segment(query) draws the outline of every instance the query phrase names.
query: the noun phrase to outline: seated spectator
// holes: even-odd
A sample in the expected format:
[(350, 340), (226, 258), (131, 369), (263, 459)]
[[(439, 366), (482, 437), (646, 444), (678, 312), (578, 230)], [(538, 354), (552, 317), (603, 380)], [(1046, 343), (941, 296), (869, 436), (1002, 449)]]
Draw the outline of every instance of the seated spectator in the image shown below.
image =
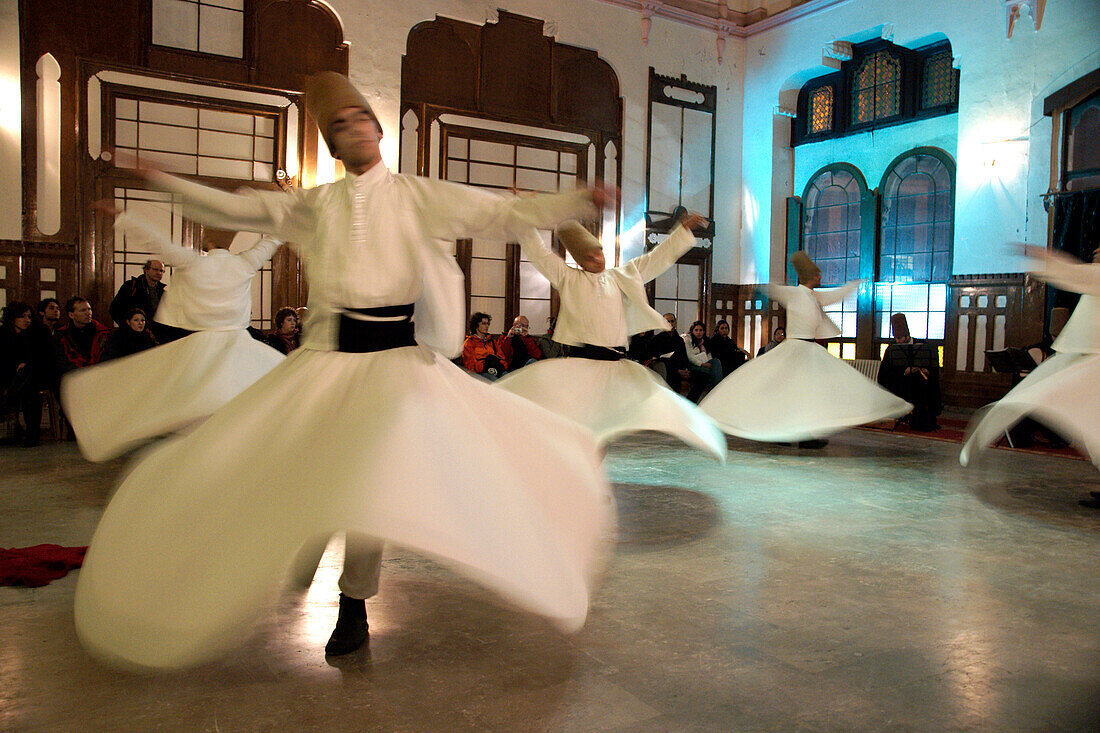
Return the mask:
[(749, 354), (737, 346), (730, 336), (730, 324), (724, 320), (718, 322), (712, 335), (707, 342), (708, 351), (721, 363), (723, 375), (728, 375), (743, 364), (749, 359)]
[(49, 371), (49, 364), (52, 359), (52, 349), (43, 332), (32, 327), (33, 310), (27, 303), (13, 302), (4, 308), (0, 324), (0, 406), (4, 411), (17, 410), (22, 413), (24, 423), (23, 444), (29, 447), (39, 443), (42, 408), (41, 391), (48, 386), (44, 377)]
[(99, 363), (109, 335), (109, 329), (93, 318), (91, 305), (87, 299), (76, 295), (67, 301), (65, 309), (70, 322), (56, 330), (55, 339), (59, 371), (63, 374), (73, 369), (84, 367)]
[(689, 367), (690, 363), (687, 356), (685, 342), (677, 332), (677, 316), (672, 313), (665, 313), (664, 317), (671, 327), (669, 331), (656, 331), (649, 343), (649, 353), (644, 365), (658, 372), (675, 392), (681, 393), (684, 382), (690, 375)]
[(145, 313), (140, 308), (132, 308), (126, 315), (124, 323), (121, 327), (110, 334), (104, 348), (101, 363), (106, 361), (131, 355), (158, 346), (156, 339), (147, 327), (147, 321)]
[(290, 308), (281, 308), (275, 316), (275, 329), (268, 335), (266, 342), (271, 346), (285, 355), (298, 348), (300, 344), (300, 334), (297, 316), (294, 310)]
[(37, 307), (38, 321), (38, 325), (48, 330), (48, 334), (52, 337), (59, 325), (61, 317), (61, 309), (59, 301), (55, 298), (45, 298), (40, 301)]
[(688, 332), (683, 335), (690, 371), (692, 375), (692, 386), (687, 397), (694, 402), (698, 402), (701, 398), (721, 381), (723, 377), (722, 364), (708, 351), (705, 330), (705, 324), (701, 321), (695, 321)]
[(544, 359), (557, 358), (568, 356), (569, 350), (568, 346), (553, 340), (556, 323), (556, 317), (548, 317), (548, 326), (546, 334), (538, 337), (537, 344)]
[(786, 337), (785, 327), (777, 326), (772, 332), (771, 339), (763, 346), (758, 351), (757, 356), (761, 356), (774, 348), (784, 341)]
[(516, 371), (528, 363), (541, 359), (543, 355), (535, 338), (529, 335), (529, 320), (524, 315), (520, 315), (515, 318), (512, 326), (508, 333), (502, 335), (499, 339), (499, 347), (508, 371)]
[(116, 325), (122, 327), (126, 319), (126, 314), (137, 308), (148, 315), (148, 319), (153, 319), (166, 287), (162, 281), (166, 270), (162, 260), (150, 259), (145, 262), (142, 275), (131, 277), (120, 287), (109, 308), (109, 312)]
[(487, 313), (475, 312), (471, 317), (469, 323), (469, 334), (465, 340), (462, 353), (462, 364), (468, 370), (494, 381), (506, 372), (507, 363), (499, 347), (498, 340), (489, 334), (491, 318)]
[(903, 418), (915, 431), (929, 431), (938, 429), (936, 418), (942, 409), (939, 381), (938, 353), (929, 344), (912, 340), (904, 313), (895, 313), (890, 318), (892, 332), (895, 342), (886, 348), (878, 374), (878, 381), (881, 386), (914, 405), (913, 411)]

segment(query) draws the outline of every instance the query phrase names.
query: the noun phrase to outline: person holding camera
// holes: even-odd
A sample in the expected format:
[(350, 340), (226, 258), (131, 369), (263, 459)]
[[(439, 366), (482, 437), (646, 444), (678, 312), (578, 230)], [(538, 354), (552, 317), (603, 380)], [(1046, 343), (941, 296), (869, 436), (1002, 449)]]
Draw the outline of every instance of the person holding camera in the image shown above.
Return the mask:
[(469, 323), (469, 333), (464, 342), (462, 353), (462, 363), (466, 369), (491, 381), (495, 381), (505, 373), (508, 363), (501, 349), (498, 339), (488, 333), (492, 318), (487, 313), (475, 312), (471, 317)]
[(498, 339), (498, 344), (507, 366), (507, 372), (515, 371), (544, 357), (536, 339), (529, 334), (530, 325), (527, 316), (520, 315), (515, 318), (511, 329)]

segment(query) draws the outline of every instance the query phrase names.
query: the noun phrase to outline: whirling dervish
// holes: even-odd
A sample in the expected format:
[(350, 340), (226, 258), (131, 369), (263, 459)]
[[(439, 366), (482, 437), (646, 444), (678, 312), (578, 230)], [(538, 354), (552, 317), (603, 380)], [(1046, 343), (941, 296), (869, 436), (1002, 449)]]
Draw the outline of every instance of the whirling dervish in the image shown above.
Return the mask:
[(601, 243), (578, 222), (569, 220), (556, 228), (559, 239), (580, 266), (576, 269), (547, 247), (537, 231), (530, 230), (518, 240), (525, 255), (559, 292), (561, 305), (553, 340), (569, 346), (569, 357), (536, 361), (496, 382), (499, 388), (518, 394), (591, 429), (603, 444), (625, 434), (648, 430), (670, 434), (722, 461), (727, 455), (726, 439), (714, 422), (689, 401), (672, 391), (654, 372), (626, 358), (626, 344), (631, 335), (651, 330), (669, 330), (669, 324), (647, 301), (644, 285), (674, 264), (694, 243), (693, 229), (707, 222), (700, 214), (691, 213), (682, 218), (665, 241), (652, 250), (615, 268), (607, 268)]
[[(609, 194), (598, 187), (522, 199), (390, 172), (381, 159), (382, 128), (363, 95), (342, 75), (326, 71), (310, 79), (304, 100), (324, 139), (348, 171), (344, 179), (308, 190), (231, 194), (150, 170), (138, 170), (151, 184), (178, 194), (188, 217), (215, 227), (273, 232), (293, 243), (309, 281), (309, 320), (303, 344), (268, 374), (188, 434), (166, 442), (143, 456), (115, 493), (96, 530), (76, 588), (76, 632), (88, 650), (113, 663), (143, 668), (176, 668), (199, 664), (240, 643), (272, 596), (333, 533), (347, 533), (338, 619), (325, 654), (348, 654), (369, 641), (365, 599), (377, 592), (383, 545), (388, 540), (429, 555), (523, 609), (544, 615), (567, 632), (582, 627), (615, 513), (592, 433), (532, 403), (470, 378), (451, 362), (463, 341), (464, 279), (443, 240), (475, 235), (508, 240), (530, 226), (552, 226), (568, 216), (592, 215)], [(264, 459), (268, 455), (296, 456), (291, 465)]]
[(1073, 312), (1051, 347), (1056, 354), (1044, 360), (1000, 400), (976, 413), (971, 422), (959, 458), (964, 467), (1023, 418), (1029, 417), (1048, 426), (1086, 452), (1091, 461), (1100, 468), (1100, 391), (1096, 389), (1100, 376), (1100, 248), (1093, 253), (1093, 263), (1084, 263), (1065, 253), (1040, 247), (1026, 246), (1023, 253), (1032, 260), (1034, 276), (1064, 290), (1082, 294)]
[(254, 339), (247, 331), (251, 318), (251, 284), (256, 273), (275, 253), (282, 242), (266, 237), (241, 254), (233, 254), (210, 239), (204, 242), (205, 253), (172, 243), (168, 236), (140, 217), (100, 203), (105, 212), (115, 215), (115, 237), (126, 237), (149, 248), (173, 269), (171, 287), (166, 289), (155, 314), (144, 314), (161, 324), (193, 332), (183, 338), (132, 355), (68, 373), (61, 383), (61, 398), (82, 452), (88, 460), (105, 462), (149, 440), (186, 428), (211, 415), (281, 362), (284, 357), (274, 349)]
[(821, 270), (803, 251), (791, 255), (791, 262), (798, 275), (798, 286), (767, 285), (765, 289), (769, 296), (783, 304), (787, 310), (786, 339), (773, 348), (742, 366), (725, 379), (701, 401), (700, 408), (714, 419), (724, 431), (732, 435), (764, 442), (802, 442), (804, 447), (821, 447), (825, 436), (853, 426), (907, 414), (913, 406), (885, 390), (815, 342), (839, 336), (842, 332), (823, 310), (823, 306), (842, 301), (860, 285), (859, 281), (852, 281), (838, 288), (820, 289)]

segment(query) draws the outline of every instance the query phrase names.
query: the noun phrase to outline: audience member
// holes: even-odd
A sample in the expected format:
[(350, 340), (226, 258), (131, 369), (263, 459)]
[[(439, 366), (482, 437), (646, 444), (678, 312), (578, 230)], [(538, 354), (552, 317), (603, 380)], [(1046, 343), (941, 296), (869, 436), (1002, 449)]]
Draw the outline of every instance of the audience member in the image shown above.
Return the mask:
[(714, 331), (707, 343), (708, 351), (721, 363), (723, 375), (728, 375), (743, 364), (749, 359), (749, 354), (738, 346), (730, 336), (730, 324), (723, 320), (717, 323)]
[(37, 325), (46, 329), (50, 337), (52, 337), (59, 325), (61, 317), (61, 309), (59, 301), (55, 298), (50, 297), (42, 299), (37, 306)]
[(102, 354), (101, 363), (114, 359), (131, 355), (158, 346), (157, 341), (147, 326), (146, 314), (140, 308), (132, 308), (126, 315), (124, 324), (109, 335)]
[(285, 355), (298, 348), (300, 344), (300, 334), (296, 312), (287, 306), (278, 311), (275, 317), (275, 329), (266, 337), (266, 342), (271, 346)]
[(0, 405), (4, 411), (17, 410), (22, 413), (25, 425), (22, 444), (29, 447), (39, 443), (42, 406), (41, 391), (48, 386), (43, 378), (48, 372), (48, 366), (52, 358), (52, 350), (42, 331), (32, 328), (33, 309), (27, 303), (13, 302), (4, 307), (0, 324)]
[(649, 341), (649, 352), (643, 364), (663, 376), (673, 391), (682, 392), (683, 383), (690, 375), (688, 358), (684, 341), (677, 331), (677, 316), (672, 313), (664, 313), (664, 317), (671, 327), (670, 331), (657, 331)]
[(889, 345), (883, 355), (878, 374), (879, 385), (914, 405), (913, 411), (903, 418), (915, 431), (931, 431), (939, 428), (936, 418), (942, 410), (941, 396), (939, 386), (939, 373), (938, 354), (929, 344), (912, 339), (905, 315), (901, 313), (895, 313), (889, 318), (895, 343)]
[(770, 340), (757, 351), (757, 356), (761, 356), (774, 348), (780, 344), (785, 340), (786, 336), (785, 328), (781, 326), (778, 326), (773, 329)]
[(547, 318), (548, 325), (546, 334), (538, 337), (537, 344), (540, 350), (543, 359), (558, 358), (568, 356), (569, 350), (568, 346), (554, 340), (553, 337), (556, 326), (556, 318), (552, 316)]
[(166, 287), (162, 280), (165, 273), (165, 266), (161, 260), (151, 259), (144, 264), (142, 275), (132, 277), (120, 287), (109, 308), (111, 317), (119, 327), (123, 326), (126, 319), (126, 314), (137, 308), (147, 315), (149, 319), (155, 318), (156, 311)]
[(469, 323), (469, 335), (466, 337), (462, 352), (462, 364), (468, 370), (494, 381), (504, 374), (507, 364), (498, 344), (498, 340), (489, 334), (491, 318), (487, 313), (475, 312), (471, 317)]
[(687, 333), (683, 334), (687, 357), (689, 361), (689, 369), (692, 375), (692, 385), (687, 397), (694, 402), (698, 402), (702, 396), (719, 383), (723, 377), (722, 364), (708, 351), (705, 330), (705, 324), (701, 321), (695, 321)]
[(109, 329), (94, 319), (89, 301), (81, 296), (75, 296), (67, 301), (65, 309), (70, 322), (56, 330), (55, 339), (59, 371), (63, 374), (73, 369), (89, 366), (100, 362), (109, 334)]
[(516, 371), (528, 363), (544, 358), (535, 338), (529, 335), (529, 321), (526, 316), (520, 315), (515, 318), (512, 326), (508, 333), (500, 336), (498, 345), (508, 371)]

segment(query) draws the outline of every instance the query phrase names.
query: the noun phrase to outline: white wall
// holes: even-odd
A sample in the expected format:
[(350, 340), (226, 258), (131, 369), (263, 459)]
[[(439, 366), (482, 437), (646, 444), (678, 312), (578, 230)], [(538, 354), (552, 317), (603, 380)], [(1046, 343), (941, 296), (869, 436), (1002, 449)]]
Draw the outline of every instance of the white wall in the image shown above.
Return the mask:
[(795, 158), (793, 195), (801, 196), (812, 175), (826, 165), (837, 162), (851, 163), (864, 175), (868, 188), (872, 190), (878, 186), (887, 167), (897, 156), (919, 145), (940, 148), (956, 159), (958, 115), (951, 114), (845, 137), (804, 144), (794, 149)]
[[(1059, 0), (1047, 3), (1042, 29), (1036, 34), (1026, 18), (1017, 24), (1013, 39), (1006, 39), (1003, 4), (973, 0), (924, 0), (918, 14), (908, 4), (853, 0), (749, 38), (746, 46), (744, 129), (778, 132), (745, 136), (742, 173), (746, 204), (742, 230), (740, 282), (761, 282), (782, 271), (785, 206), (777, 180), (784, 175), (782, 130), (773, 124), (773, 107), (807, 79), (830, 71), (821, 64), (821, 47), (836, 40), (861, 41), (876, 37), (882, 24), (893, 23), (893, 42), (912, 48), (946, 34), (961, 68), (956, 159), (958, 164), (953, 272), (957, 274), (1018, 271), (1021, 263), (1001, 248), (1002, 243), (1023, 240), (1046, 243), (1046, 220), (1038, 196), (1047, 189), (1050, 163), (1050, 120), (1042, 117), (1042, 96), (1100, 65), (1100, 3), (1095, 0)], [(787, 190), (785, 195), (800, 194), (804, 179)], [(911, 146), (933, 144), (914, 136)], [(871, 186), (878, 182), (869, 171), (864, 171)]]
[(717, 85), (718, 93), (715, 206), (718, 235), (715, 245), (715, 281), (731, 281), (735, 278), (740, 225), (741, 84), (744, 44), (736, 38), (727, 41), (722, 65), (717, 64), (714, 34), (654, 17), (647, 47), (641, 44), (640, 13), (592, 0), (500, 0), (490, 3), (455, 0), (413, 0), (397, 3), (365, 3), (354, 0), (333, 0), (331, 4), (343, 20), (346, 38), (351, 44), (349, 70), (352, 81), (366, 93), (387, 133), (383, 151), (387, 164), (396, 169), (400, 94), (400, 64), (409, 30), (417, 23), (439, 15), (477, 24), (485, 23), (488, 10), (497, 8), (546, 21), (556, 27), (556, 41), (595, 50), (616, 70), (624, 103), (623, 147), (619, 157), (622, 168), (622, 255), (624, 259), (640, 254), (644, 238), (645, 150), (649, 66), (661, 74), (673, 76), (684, 74), (692, 81)]
[(0, 239), (22, 239), (22, 186), (20, 149), (21, 131), (21, 107), (19, 61), (18, 8), (17, 2), (0, 2), (0, 171), (3, 175), (4, 186), (0, 186)]

